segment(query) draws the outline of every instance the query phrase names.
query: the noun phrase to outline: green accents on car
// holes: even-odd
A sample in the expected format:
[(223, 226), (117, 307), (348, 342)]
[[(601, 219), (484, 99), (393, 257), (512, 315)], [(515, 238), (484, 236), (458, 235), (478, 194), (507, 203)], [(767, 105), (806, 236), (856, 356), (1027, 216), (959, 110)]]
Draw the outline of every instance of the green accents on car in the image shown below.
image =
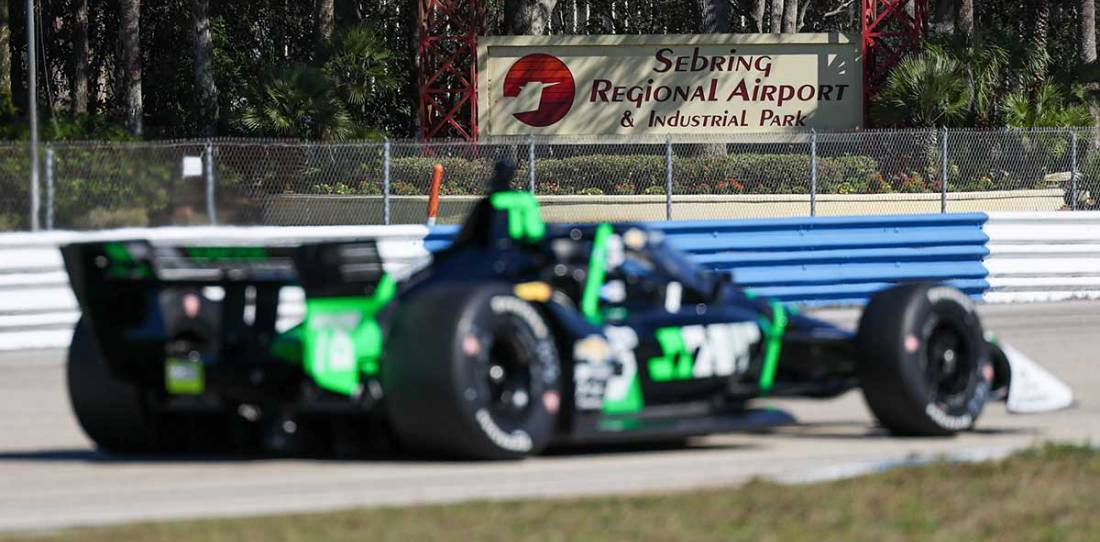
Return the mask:
[(131, 279), (135, 278), (140, 279), (146, 279), (152, 277), (152, 271), (147, 262), (138, 262), (133, 257), (125, 243), (121, 242), (108, 242), (103, 245), (104, 251), (109, 261), (108, 273), (116, 278)]
[(272, 343), (271, 348), (272, 355), (277, 358), (289, 363), (300, 363), (303, 358), (304, 324), (299, 324), (278, 335)]
[(771, 390), (773, 385), (777, 366), (781, 350), (783, 337), (788, 323), (788, 313), (786, 308), (781, 302), (771, 301), (772, 315), (770, 325), (764, 329), (766, 338), (764, 358), (759, 381), (760, 390), (765, 393)]
[(490, 203), (494, 209), (508, 212), (508, 233), (513, 240), (534, 243), (542, 240), (545, 235), (546, 227), (542, 219), (537, 200), (530, 192), (510, 191), (494, 193), (490, 197)]
[(265, 261), (269, 257), (266, 248), (262, 247), (237, 246), (213, 247), (191, 246), (183, 249), (191, 260), (211, 262), (251, 260), (252, 261)]
[(683, 336), (683, 331), (681, 327), (667, 327), (657, 329), (655, 335), (664, 355), (648, 359), (648, 368), (650, 379), (656, 382), (691, 379), (694, 361), (691, 351), (687, 349)]
[(197, 357), (189, 358), (169, 357), (165, 363), (165, 388), (168, 393), (174, 395), (201, 395), (205, 388), (204, 367), (201, 360)]
[(382, 277), (371, 296), (362, 297), (314, 298), (306, 300), (306, 316), (304, 324), (303, 358), (305, 370), (321, 388), (346, 395), (353, 395), (358, 390), (362, 375), (372, 376), (378, 374), (383, 342), (382, 330), (374, 316), (395, 297), (397, 283), (388, 273)]
[(626, 395), (620, 399), (612, 400), (605, 400), (602, 407), (603, 414), (623, 414), (639, 412), (643, 408), (644, 404), (642, 393), (640, 376), (636, 373), (631, 380)]
[(599, 296), (605, 280), (608, 251), (608, 243), (614, 228), (608, 223), (601, 223), (596, 228), (589, 263), (589, 267), (581, 300), (581, 313), (592, 325), (598, 325), (603, 321), (599, 309)]

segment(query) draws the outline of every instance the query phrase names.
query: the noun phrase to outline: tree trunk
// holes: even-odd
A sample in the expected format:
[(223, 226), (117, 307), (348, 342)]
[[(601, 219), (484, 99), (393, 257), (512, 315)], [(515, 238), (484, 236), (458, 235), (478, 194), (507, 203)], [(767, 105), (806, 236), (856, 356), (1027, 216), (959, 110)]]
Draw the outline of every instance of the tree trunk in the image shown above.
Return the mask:
[(973, 44), (975, 35), (974, 6), (974, 0), (960, 0), (958, 9), (957, 28), (966, 38), (968, 44)]
[(700, 29), (702, 33), (725, 33), (729, 32), (730, 26), (730, 17), (729, 4), (728, 0), (700, 0), (700, 11), (702, 16)]
[(1079, 34), (1079, 57), (1083, 63), (1088, 63), (1097, 60), (1096, 28), (1095, 13), (1095, 0), (1081, 0), (1080, 4), (1079, 23), (1078, 28)]
[(934, 31), (942, 33), (951, 33), (955, 32), (955, 23), (956, 15), (955, 11), (957, 0), (935, 0), (933, 7), (932, 24)]
[(758, 33), (765, 33), (764, 19), (766, 4), (766, 0), (754, 0), (752, 16), (755, 26)]
[(121, 62), (123, 67), (122, 74), (124, 78), (123, 98), (127, 128), (133, 134), (139, 136), (143, 133), (142, 72), (142, 63), (140, 37), (140, 8), (141, 0), (119, 0), (121, 26), (119, 30), (121, 45)]
[(584, 35), (588, 34), (588, 27), (590, 11), (590, 6), (588, 0), (578, 0), (578, 4), (576, 8), (576, 20), (577, 34)]
[(784, 33), (796, 33), (798, 30), (798, 0), (784, 0), (783, 10), (782, 31)]
[[(1095, 0), (1080, 0), (1080, 7), (1078, 31), (1079, 31), (1079, 57), (1082, 63), (1091, 63), (1097, 60), (1095, 9)], [(1088, 104), (1094, 127), (1100, 127), (1100, 106), (1097, 102), (1100, 97), (1100, 84), (1091, 82), (1086, 85), (1089, 97)]]
[(12, 102), (12, 88), (11, 79), (12, 67), (10, 51), (10, 21), (7, 0), (0, 0), (0, 112), (10, 109)]
[(73, 41), (71, 86), (72, 100), (72, 114), (81, 115), (88, 113), (89, 89), (89, 59), (90, 55), (88, 33), (89, 16), (87, 0), (73, 0)]
[(330, 40), (334, 31), (335, 19), (335, 0), (317, 0), (316, 5), (316, 34), (319, 47)]
[(505, 14), (505, 32), (510, 35), (544, 35), (548, 28), (549, 20), (558, 0), (505, 0), (504, 6)]
[(784, 0), (771, 0), (770, 27), (770, 33), (774, 33), (777, 34), (781, 32), (781, 26), (784, 7)]
[(213, 47), (209, 13), (209, 0), (192, 0), (191, 9), (194, 37), (194, 67), (195, 83), (198, 94), (200, 117), (200, 131), (203, 136), (210, 137), (215, 136), (219, 113), (218, 94), (213, 72)]
[[(1046, 58), (1046, 52), (1049, 30), (1050, 8), (1048, 0), (1036, 0), (1033, 6), (1033, 14), (1029, 36), (1029, 47), (1034, 54), (1042, 55), (1041, 58)], [(1033, 107), (1036, 105), (1039, 90), (1046, 79), (1046, 67), (1044, 63), (1043, 69), (1031, 75), (1028, 87), (1029, 100)]]

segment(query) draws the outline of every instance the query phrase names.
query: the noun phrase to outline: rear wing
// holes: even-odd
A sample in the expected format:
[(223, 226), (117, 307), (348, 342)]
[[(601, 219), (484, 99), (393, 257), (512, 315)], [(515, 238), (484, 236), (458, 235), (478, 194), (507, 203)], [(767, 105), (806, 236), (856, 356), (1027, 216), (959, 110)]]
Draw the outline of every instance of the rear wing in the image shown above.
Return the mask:
[[(184, 242), (142, 239), (77, 242), (60, 249), (86, 326), (90, 328), (106, 357), (118, 371), (141, 366), (140, 359), (156, 359), (163, 354), (189, 304), (182, 301), (190, 296), (190, 306), (201, 304), (201, 314), (188, 317), (203, 322), (215, 336), (207, 337), (218, 356), (255, 359), (267, 352), (278, 334), (275, 327), (279, 319), (301, 320), (303, 289), (306, 298), (342, 297), (371, 295), (385, 278), (391, 284), (430, 262), (431, 258), (420, 238), (347, 238), (336, 240), (310, 239), (276, 239), (265, 245), (225, 242), (208, 244), (189, 239)], [(293, 306), (280, 305), (280, 297), (291, 297)]]

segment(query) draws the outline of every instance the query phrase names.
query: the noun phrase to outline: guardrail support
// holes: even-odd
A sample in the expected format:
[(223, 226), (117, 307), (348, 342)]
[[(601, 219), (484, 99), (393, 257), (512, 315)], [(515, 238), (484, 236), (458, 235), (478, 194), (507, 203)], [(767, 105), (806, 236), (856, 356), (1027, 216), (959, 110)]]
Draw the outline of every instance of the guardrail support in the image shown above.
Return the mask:
[(536, 174), (535, 169), (536, 165), (534, 135), (528, 135), (528, 158), (529, 180), (529, 190), (531, 194), (534, 194), (536, 190)]
[(211, 225), (218, 225), (217, 208), (215, 198), (215, 185), (214, 162), (213, 147), (211, 142), (207, 141), (204, 152), (204, 177), (206, 193), (207, 211), (208, 218)]
[(1077, 210), (1078, 206), (1077, 179), (1078, 174), (1077, 151), (1078, 137), (1076, 131), (1071, 131), (1071, 202), (1070, 204), (1071, 210)]
[(673, 173), (673, 154), (671, 137), (666, 135), (666, 220), (672, 221), (672, 193), (673, 189), (672, 185)]
[(390, 169), (391, 153), (391, 143), (389, 139), (385, 139), (383, 147), (383, 221), (385, 225), (390, 225), (390, 191), (391, 173)]
[(46, 162), (45, 166), (46, 186), (46, 229), (50, 230), (54, 229), (54, 150), (52, 145), (46, 144)]
[(811, 131), (810, 151), (811, 155), (811, 175), (810, 198), (810, 217), (816, 216), (816, 202), (818, 174), (817, 167), (817, 141), (816, 128)]
[(948, 132), (946, 127), (943, 127), (941, 145), (941, 214), (946, 212), (948, 173)]

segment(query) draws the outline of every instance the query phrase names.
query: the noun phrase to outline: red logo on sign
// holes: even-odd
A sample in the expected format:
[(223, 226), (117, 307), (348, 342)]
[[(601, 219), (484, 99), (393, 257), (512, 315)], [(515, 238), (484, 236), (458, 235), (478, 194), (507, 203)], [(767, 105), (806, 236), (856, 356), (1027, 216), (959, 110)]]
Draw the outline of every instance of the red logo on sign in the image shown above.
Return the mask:
[(513, 114), (515, 118), (528, 125), (536, 127), (546, 127), (559, 121), (570, 111), (575, 95), (575, 85), (573, 77), (567, 66), (558, 58), (545, 54), (531, 54), (521, 58), (512, 65), (505, 78), (503, 85), (503, 96), (513, 98), (530, 93), (538, 93), (538, 109)]

